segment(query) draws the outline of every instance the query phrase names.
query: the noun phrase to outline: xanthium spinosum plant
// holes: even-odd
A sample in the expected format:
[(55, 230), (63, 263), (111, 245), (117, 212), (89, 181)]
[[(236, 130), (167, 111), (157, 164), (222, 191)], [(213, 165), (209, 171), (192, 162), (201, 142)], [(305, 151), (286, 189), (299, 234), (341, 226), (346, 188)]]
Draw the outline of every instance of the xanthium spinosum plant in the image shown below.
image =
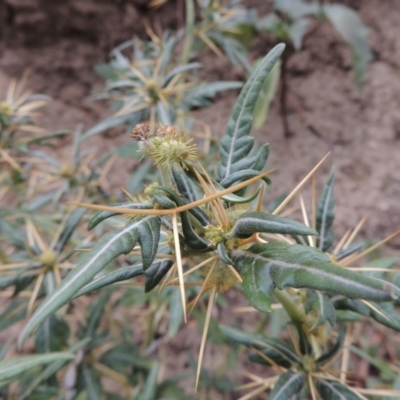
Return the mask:
[[(252, 358), (276, 369), (278, 375), (259, 384), (255, 391), (270, 390), (269, 399), (287, 400), (300, 393), (305, 399), (309, 392), (313, 398), (350, 399), (362, 397), (333, 371), (329, 369), (330, 362), (342, 351), (345, 334), (344, 310), (365, 315), (393, 329), (400, 330), (400, 324), (394, 307), (399, 303), (400, 289), (391, 282), (365, 274), (348, 266), (376, 247), (364, 251), (345, 245), (346, 238), (332, 250), (333, 194), (334, 173), (328, 180), (310, 225), (304, 212), (304, 224), (279, 214), (313, 175), (325, 158), (303, 179), (289, 196), (272, 213), (263, 210), (263, 194), (272, 171), (264, 169), (270, 151), (267, 143), (256, 149), (254, 138), (250, 136), (254, 106), (265, 79), (284, 51), (284, 45), (280, 44), (271, 50), (252, 73), (237, 99), (219, 146), (219, 162), (212, 172), (200, 162), (196, 144), (175, 126), (138, 124), (133, 130), (132, 135), (144, 155), (151, 158), (160, 171), (160, 181), (150, 185), (140, 194), (131, 195), (128, 202), (114, 207), (86, 204), (77, 205), (100, 211), (90, 220), (89, 230), (108, 218), (123, 214), (126, 218), (125, 224), (105, 234), (91, 249), (80, 257), (76, 266), (36, 309), (20, 335), (20, 347), (43, 320), (73, 299), (104, 287), (142, 275), (146, 293), (159, 286), (178, 286), (182, 304), (185, 321), (187, 306), (193, 307), (206, 292), (209, 297), (200, 352), (196, 384), (198, 383), (211, 311), (217, 295), (236, 285), (240, 287), (253, 308), (261, 312), (270, 312), (276, 299), (291, 318), (289, 329), (293, 338), (293, 344), (259, 335), (254, 335), (229, 327), (220, 328), (229, 339), (251, 347), (255, 352)], [(140, 260), (137, 264), (101, 274), (107, 265), (118, 256), (131, 253), (140, 254)], [(198, 296), (187, 305), (186, 291), (192, 274), (200, 279)], [(250, 191), (256, 181), (259, 186)]]

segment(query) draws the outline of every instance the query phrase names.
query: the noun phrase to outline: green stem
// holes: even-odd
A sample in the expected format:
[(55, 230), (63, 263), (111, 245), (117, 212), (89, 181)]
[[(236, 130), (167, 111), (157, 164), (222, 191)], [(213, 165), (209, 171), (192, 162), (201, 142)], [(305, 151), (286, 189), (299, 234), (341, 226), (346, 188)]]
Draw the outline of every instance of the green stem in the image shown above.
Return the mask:
[(185, 38), (183, 46), (183, 50), (181, 56), (181, 64), (183, 65), (188, 63), (190, 56), (190, 51), (191, 51), (194, 38), (194, 31), (195, 13), (194, 0), (186, 0), (185, 3), (186, 8), (185, 25)]
[[(189, 62), (191, 50), (193, 45), (194, 37), (195, 10), (194, 0), (185, 0), (186, 15), (185, 16), (185, 31), (183, 47), (180, 60), (180, 65), (184, 65)], [(184, 93), (183, 91), (178, 91), (176, 99), (176, 104), (180, 104)], [(183, 82), (185, 75), (183, 73), (178, 82)]]
[(274, 294), (278, 301), (280, 302), (292, 321), (296, 326), (296, 327), (301, 329), (301, 327), (305, 320), (306, 316), (304, 312), (299, 308), (288, 293), (284, 290), (275, 289)]

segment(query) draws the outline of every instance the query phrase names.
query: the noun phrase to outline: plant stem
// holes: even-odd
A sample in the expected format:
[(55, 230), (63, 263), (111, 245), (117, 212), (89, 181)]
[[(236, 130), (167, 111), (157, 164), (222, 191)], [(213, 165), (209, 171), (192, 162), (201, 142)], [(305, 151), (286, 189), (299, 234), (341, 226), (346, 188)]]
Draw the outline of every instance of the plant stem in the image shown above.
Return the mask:
[(181, 58), (181, 64), (183, 65), (188, 63), (190, 57), (190, 53), (192, 46), (194, 37), (193, 33), (193, 29), (195, 20), (195, 15), (194, 0), (186, 0), (185, 3), (186, 12), (185, 15), (185, 38), (182, 51)]
[(275, 296), (282, 305), (292, 321), (296, 326), (301, 326), (305, 320), (306, 316), (304, 312), (301, 310), (299, 308), (288, 293), (284, 290), (275, 289), (274, 294)]

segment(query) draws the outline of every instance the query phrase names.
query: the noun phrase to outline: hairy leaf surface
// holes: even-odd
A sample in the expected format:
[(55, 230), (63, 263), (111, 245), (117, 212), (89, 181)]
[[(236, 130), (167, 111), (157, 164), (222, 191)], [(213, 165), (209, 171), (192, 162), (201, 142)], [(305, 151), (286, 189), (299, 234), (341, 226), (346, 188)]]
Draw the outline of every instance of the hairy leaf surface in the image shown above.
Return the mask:
[(317, 389), (319, 393), (324, 400), (359, 400), (359, 396), (358, 396), (352, 391), (340, 382), (335, 381), (331, 381), (320, 379), (317, 383)]
[[(109, 218), (118, 215), (122, 215), (119, 213), (114, 213), (110, 211), (100, 211), (93, 216), (89, 222), (88, 226), (88, 230), (91, 230), (100, 223), (105, 220)], [(118, 208), (139, 209), (151, 209), (153, 204), (149, 203), (129, 202), (118, 205), (114, 207)]]
[(304, 377), (302, 373), (296, 373), (292, 371), (288, 371), (280, 376), (274, 387), (270, 393), (268, 397), (269, 400), (290, 400), (292, 397), (294, 395), (300, 391), (304, 383)]
[[(34, 313), (23, 330), (18, 341), (20, 346), (38, 325), (49, 315), (54, 312), (68, 302), (78, 291), (92, 280), (94, 276), (98, 273), (110, 262), (120, 255), (129, 253), (140, 239), (144, 250), (142, 247), (143, 267), (149, 266), (153, 261), (157, 250), (159, 235), (160, 221), (158, 217), (149, 216), (142, 219), (132, 221), (122, 228), (113, 231), (103, 236), (96, 244), (91, 251), (81, 257), (80, 261), (76, 268), (70, 272), (57, 289), (50, 294), (38, 308)], [(153, 229), (158, 229), (158, 232)]]
[(0, 382), (5, 381), (13, 380), (19, 376), (32, 368), (45, 364), (51, 363), (54, 361), (64, 360), (68, 360), (74, 358), (74, 355), (68, 352), (56, 352), (54, 353), (45, 354), (37, 355), (32, 355), (21, 357), (14, 358), (10, 360), (0, 361)]
[(306, 288), (338, 294), (351, 298), (358, 298), (377, 301), (388, 301), (398, 297), (400, 292), (399, 288), (387, 282), (367, 277), (359, 273), (351, 271), (331, 263), (329, 259), (324, 253), (309, 247), (298, 245), (289, 245), (282, 243), (255, 244), (247, 250), (237, 250), (233, 252), (232, 259), (236, 268), (243, 277), (243, 289), (251, 304), (258, 309), (265, 311), (266, 298), (271, 296), (275, 288), (282, 289), (286, 287)]
[(226, 130), (221, 142), (220, 148), (221, 164), (219, 173), (219, 177), (223, 179), (244, 168), (238, 166), (243, 159), (248, 156), (253, 146), (254, 140), (248, 136), (252, 126), (253, 112), (260, 91), (265, 79), (282, 53), (285, 47), (282, 43), (273, 48), (261, 62), (251, 75), (249, 79), (243, 88), (238, 98), (228, 122)]
[(316, 228), (319, 235), (317, 239), (318, 248), (323, 251), (327, 251), (333, 243), (334, 236), (333, 235), (332, 225), (334, 218), (334, 197), (333, 188), (335, 176), (335, 172), (333, 170), (324, 188), (320, 199), (318, 205), (317, 209), (316, 222)]
[(289, 219), (271, 214), (265, 213), (266, 212), (250, 211), (242, 214), (238, 219), (232, 229), (231, 233), (234, 237), (241, 238), (247, 238), (258, 232), (297, 235), (315, 235), (318, 233), (313, 229), (299, 222)]

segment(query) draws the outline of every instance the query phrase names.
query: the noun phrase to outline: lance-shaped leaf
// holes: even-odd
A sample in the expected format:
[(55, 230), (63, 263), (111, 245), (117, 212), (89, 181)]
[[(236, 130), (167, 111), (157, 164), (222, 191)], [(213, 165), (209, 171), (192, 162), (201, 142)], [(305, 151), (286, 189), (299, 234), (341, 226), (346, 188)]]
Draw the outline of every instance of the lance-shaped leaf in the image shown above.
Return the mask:
[[(195, 193), (192, 183), (190, 179), (186, 174), (182, 167), (175, 165), (171, 167), (172, 176), (175, 184), (180, 194), (186, 199), (191, 202), (198, 200)], [(204, 226), (210, 225), (211, 223), (207, 215), (199, 207), (195, 207), (189, 211), (193, 216), (197, 218), (200, 223)]]
[[(190, 220), (188, 212), (184, 211), (179, 214), (181, 218), (182, 231), (184, 238), (184, 243), (188, 246), (197, 251), (202, 252), (207, 252), (213, 250), (208, 241), (199, 236), (193, 228)], [(166, 192), (172, 199), (174, 206), (180, 206), (184, 205), (182, 198), (177, 195), (174, 191), (170, 189), (165, 187), (160, 186), (156, 189)]]
[[(29, 397), (33, 390), (42, 382), (50, 378), (66, 364), (70, 360), (58, 360), (53, 362), (46, 367), (40, 374), (36, 375), (34, 379), (30, 382), (28, 386), (24, 388), (24, 392), (19, 396), (19, 400), (23, 400)], [(89, 338), (85, 338), (77, 343), (69, 349), (69, 353), (76, 353), (80, 350), (86, 346), (91, 339)]]
[(334, 219), (334, 197), (333, 188), (335, 176), (334, 170), (332, 170), (331, 174), (324, 188), (320, 199), (318, 203), (316, 219), (316, 228), (318, 232), (319, 236), (317, 241), (319, 250), (326, 251), (329, 249), (333, 242), (334, 237), (333, 236), (332, 224)]
[(154, 262), (145, 272), (146, 279), (145, 288), (146, 293), (151, 291), (164, 277), (170, 269), (174, 263), (174, 261), (169, 259), (163, 260), (158, 260)]
[(272, 294), (275, 288), (282, 289), (286, 287), (306, 288), (328, 292), (345, 296), (349, 298), (354, 298), (378, 301), (388, 301), (399, 297), (400, 289), (387, 282), (364, 276), (359, 273), (351, 271), (331, 263), (325, 254), (311, 247), (299, 245), (289, 245), (282, 243), (257, 244), (246, 250), (237, 250), (232, 253), (232, 258), (235, 267), (243, 277), (243, 286), (244, 292), (254, 307), (266, 311), (264, 304)]
[(70, 272), (57, 289), (50, 294), (38, 308), (34, 313), (21, 333), (19, 340), (20, 347), (26, 339), (42, 321), (73, 298), (76, 293), (93, 279), (95, 275), (101, 271), (106, 265), (120, 255), (129, 253), (140, 239), (142, 246), (143, 267), (149, 266), (154, 259), (158, 245), (160, 231), (160, 221), (158, 217), (149, 216), (142, 219), (130, 221), (127, 225), (119, 229), (113, 231), (103, 236), (96, 244), (91, 251), (81, 257), (78, 265)]
[(332, 347), (325, 353), (319, 357), (316, 361), (317, 364), (322, 365), (330, 361), (338, 352), (342, 347), (343, 345), (346, 333), (345, 326), (344, 324), (340, 324), (339, 327), (338, 336), (336, 341)]
[(332, 327), (336, 323), (336, 318), (335, 309), (329, 299), (323, 294), (319, 292), (312, 291), (308, 291), (305, 304), (305, 311), (308, 315), (311, 311), (312, 312), (316, 313), (316, 317), (315, 321), (313, 325), (310, 329), (312, 331), (319, 326), (323, 324), (328, 321)]
[(33, 355), (15, 358), (8, 360), (4, 361), (0, 361), (0, 382), (6, 381), (10, 381), (17, 378), (24, 373), (32, 368), (42, 365), (51, 363), (55, 361), (64, 360), (69, 360), (74, 358), (74, 355), (68, 352), (57, 352), (53, 353), (37, 355)]
[(317, 389), (322, 399), (331, 400), (358, 400), (361, 398), (346, 386), (339, 382), (335, 381), (331, 381), (320, 379), (317, 382)]
[[(101, 211), (97, 213), (96, 213), (89, 222), (87, 230), (91, 230), (100, 223), (105, 220), (113, 216), (120, 215), (122, 214), (118, 213), (114, 213), (110, 211)], [(117, 208), (140, 209), (150, 209), (153, 207), (151, 203), (127, 202), (129, 203), (126, 203), (115, 206)]]
[(259, 93), (266, 78), (285, 48), (284, 44), (279, 44), (273, 48), (261, 62), (251, 75), (241, 92), (230, 116), (225, 133), (221, 141), (220, 149), (221, 163), (219, 174), (220, 178), (224, 179), (241, 169), (237, 164), (242, 160), (248, 156), (253, 146), (254, 140), (248, 136), (252, 126), (253, 113)]
[(48, 353), (63, 350), (67, 345), (68, 340), (70, 332), (68, 323), (64, 319), (56, 315), (52, 315), (47, 318), (40, 324), (36, 334), (35, 341), (36, 351), (39, 353)]
[(381, 324), (397, 331), (400, 331), (400, 317), (393, 303), (391, 302), (380, 302), (382, 303), (370, 302), (369, 304), (370, 306), (356, 299), (341, 299), (334, 302), (335, 309), (342, 310), (349, 310), (372, 318), (376, 321)]
[(55, 246), (54, 250), (58, 252), (58, 253), (62, 252), (65, 247), (73, 234), (76, 230), (79, 224), (81, 219), (86, 211), (84, 208), (78, 208), (70, 215)]
[(234, 237), (241, 238), (247, 238), (258, 232), (283, 234), (298, 235), (315, 235), (318, 233), (313, 229), (299, 222), (286, 218), (262, 212), (254, 211), (250, 211), (242, 214), (238, 219), (232, 229), (231, 233)]
[(264, 82), (255, 106), (253, 114), (254, 120), (254, 124), (255, 128), (260, 128), (264, 124), (268, 117), (270, 105), (275, 95), (280, 79), (281, 64), (279, 60), (278, 60), (267, 77)]
[(269, 338), (259, 334), (254, 334), (240, 330), (224, 325), (219, 325), (221, 332), (229, 339), (244, 345), (254, 347), (263, 351), (268, 350), (272, 352), (277, 356), (280, 356), (281, 358), (286, 360), (290, 363), (301, 363), (300, 359), (290, 345), (278, 339), (273, 338)]
[(304, 384), (305, 381), (303, 373), (296, 373), (292, 371), (288, 371), (280, 376), (274, 387), (270, 393), (268, 397), (269, 400), (291, 400), (292, 396), (299, 392)]
[(278, 365), (288, 369), (292, 364), (287, 358), (283, 356), (272, 348), (261, 349), (262, 354), (256, 353), (248, 355), (249, 360), (256, 363), (268, 366)]
[[(245, 169), (247, 170), (242, 170), (235, 173), (231, 175), (227, 178), (221, 181), (220, 184), (223, 188), (227, 188), (243, 182), (258, 175), (259, 171), (258, 170), (250, 169)], [(271, 184), (271, 180), (266, 176), (266, 177), (262, 178), (267, 184)]]
[[(135, 265), (121, 268), (119, 268), (115, 271), (108, 273), (98, 277), (88, 284), (86, 285), (73, 296), (76, 298), (88, 293), (92, 292), (101, 288), (112, 284), (118, 282), (124, 281), (143, 274), (144, 273), (142, 264)], [(156, 263), (157, 261), (153, 262)]]

